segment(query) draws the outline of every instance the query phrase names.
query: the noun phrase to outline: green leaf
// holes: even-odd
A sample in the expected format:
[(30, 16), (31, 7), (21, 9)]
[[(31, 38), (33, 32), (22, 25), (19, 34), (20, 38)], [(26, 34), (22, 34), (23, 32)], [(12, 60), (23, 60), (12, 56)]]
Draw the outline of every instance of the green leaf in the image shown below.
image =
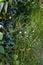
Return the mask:
[(3, 37), (3, 33), (0, 32), (0, 39), (1, 41)]
[(5, 9), (5, 13), (7, 13), (8, 3), (7, 1), (4, 8)]
[(0, 46), (0, 54), (4, 54), (5, 52), (3, 46)]
[(0, 0), (1, 3), (3, 0)]
[(0, 64), (1, 65), (2, 65), (2, 61)]
[(16, 64), (17, 65), (19, 65), (19, 61), (17, 59)]
[(18, 55), (16, 54), (14, 54), (13, 57), (14, 60), (17, 60), (18, 59)]

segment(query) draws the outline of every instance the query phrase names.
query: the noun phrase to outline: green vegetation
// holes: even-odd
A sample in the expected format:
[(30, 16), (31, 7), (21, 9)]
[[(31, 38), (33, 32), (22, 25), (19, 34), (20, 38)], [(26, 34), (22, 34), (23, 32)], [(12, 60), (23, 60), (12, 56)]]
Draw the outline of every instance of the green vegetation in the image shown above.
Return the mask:
[[(2, 22), (0, 25), (4, 26), (3, 27), (2, 29), (0, 26), (0, 65), (43, 65), (43, 7), (40, 7), (41, 5), (38, 0), (22, 0), (24, 1), (20, 0), (16, 0), (18, 1), (14, 0), (10, 2), (10, 0), (7, 2), (10, 4), (7, 4), (6, 8), (3, 6), (5, 8), (5, 12), (3, 8), (0, 14), (0, 22)], [(7, 7), (7, 11), (5, 14), (6, 9)]]

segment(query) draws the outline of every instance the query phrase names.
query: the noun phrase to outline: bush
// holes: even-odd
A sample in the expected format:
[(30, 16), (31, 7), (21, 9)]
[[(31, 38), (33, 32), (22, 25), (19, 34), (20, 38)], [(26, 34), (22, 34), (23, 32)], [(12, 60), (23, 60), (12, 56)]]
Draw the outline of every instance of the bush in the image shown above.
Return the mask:
[[(23, 0), (19, 0), (15, 1), (17, 0), (11, 1), (13, 0), (9, 1), (11, 0), (3, 2), (5, 5), (4, 7), (4, 4), (2, 8), (1, 8), (0, 15), (0, 65), (43, 65), (43, 43), (42, 45), (43, 41), (43, 8), (40, 7), (41, 4), (40, 4), (38, 0), (25, 0), (21, 1)], [(2, 3), (2, 1), (0, 2), (1, 3)], [(1, 7), (2, 5), (0, 5), (0, 6)]]

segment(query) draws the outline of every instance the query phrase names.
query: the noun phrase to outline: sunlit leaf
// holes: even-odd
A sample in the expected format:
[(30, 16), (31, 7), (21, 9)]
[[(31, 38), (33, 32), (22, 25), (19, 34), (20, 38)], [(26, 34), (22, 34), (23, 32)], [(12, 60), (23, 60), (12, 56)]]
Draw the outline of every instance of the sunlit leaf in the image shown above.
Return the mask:
[(3, 33), (0, 32), (0, 40), (4, 39), (3, 38)]

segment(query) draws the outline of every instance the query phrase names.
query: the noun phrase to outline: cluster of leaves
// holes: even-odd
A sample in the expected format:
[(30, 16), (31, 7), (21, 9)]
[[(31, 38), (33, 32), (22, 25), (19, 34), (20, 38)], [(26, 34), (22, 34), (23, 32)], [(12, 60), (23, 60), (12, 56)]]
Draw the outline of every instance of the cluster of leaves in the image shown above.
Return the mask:
[(16, 0), (12, 1), (12, 0), (11, 1), (9, 0), (10, 4), (8, 7), (8, 11), (5, 13), (7, 14), (3, 14), (3, 10), (1, 16), (2, 16), (1, 19), (2, 17), (1, 21), (3, 24), (4, 29), (2, 30), (4, 30), (4, 34), (3, 35), (0, 31), (0, 41), (1, 39), (0, 44), (0, 50), (1, 48), (0, 53), (0, 57), (1, 55), (0, 60), (0, 65), (43, 65), (43, 61), (42, 63), (43, 59), (43, 51), (42, 53), (43, 47), (43, 43), (42, 45), (43, 41), (43, 21), (42, 23), (43, 19), (43, 9), (41, 9), (39, 4), (38, 0), (22, 0), (24, 1), (20, 0)]

